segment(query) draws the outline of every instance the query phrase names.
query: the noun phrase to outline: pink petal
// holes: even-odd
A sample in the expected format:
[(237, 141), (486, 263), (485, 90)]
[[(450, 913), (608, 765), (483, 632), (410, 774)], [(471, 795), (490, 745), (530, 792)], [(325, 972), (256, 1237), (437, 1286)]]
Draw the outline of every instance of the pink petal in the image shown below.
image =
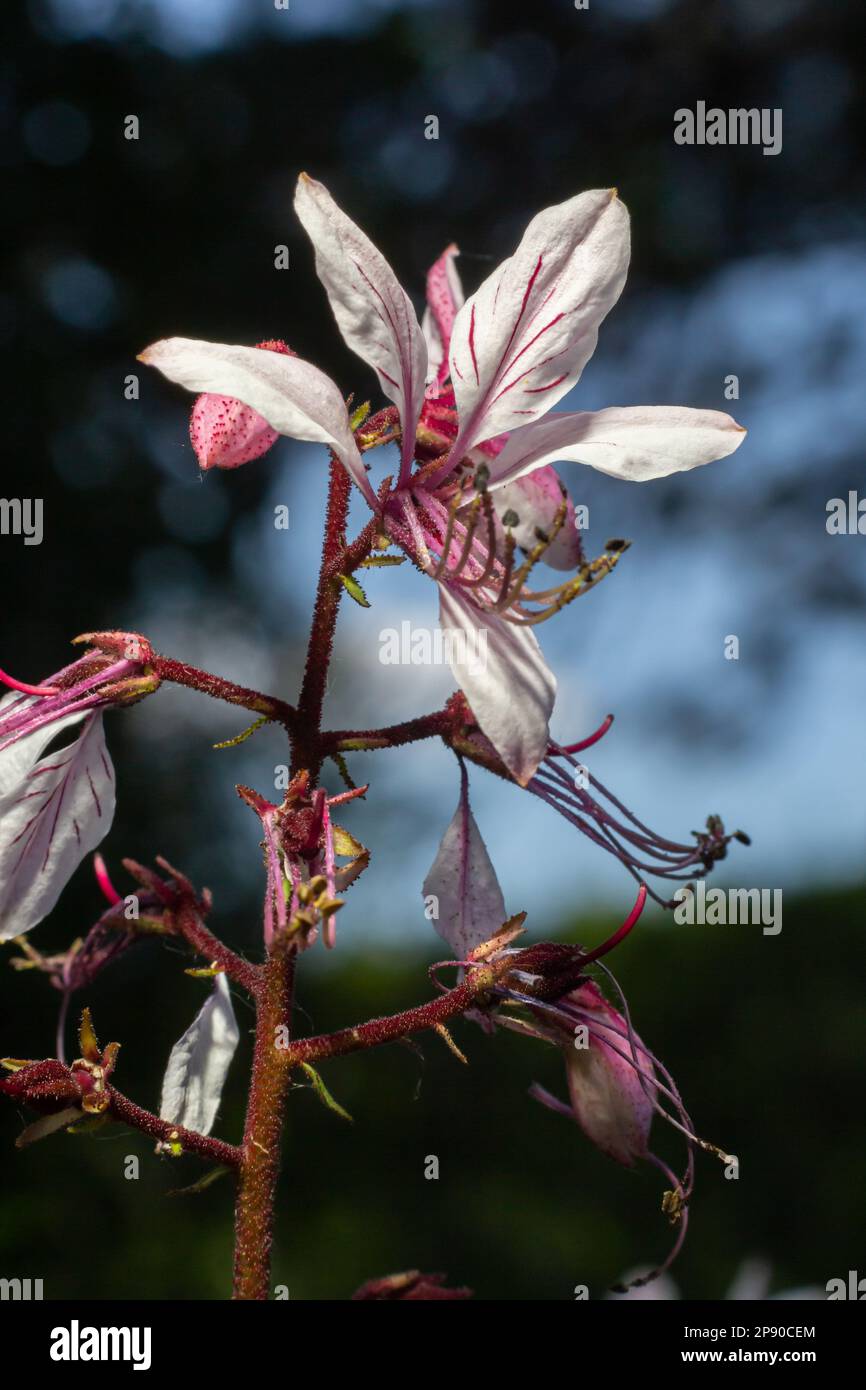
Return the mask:
[(440, 623), (448, 644), (450, 667), (482, 730), (519, 784), (526, 786), (546, 753), (549, 740), (549, 719), (555, 699), (556, 681), (530, 628), (516, 626), (495, 615), (484, 613), (455, 585), (440, 584)]
[(491, 493), (491, 501), (500, 520), (510, 511), (520, 519), (513, 527), (515, 538), (521, 547), (528, 550), (537, 544), (539, 530), (547, 535), (551, 533), (558, 510), (565, 499), (567, 516), (543, 558), (545, 563), (558, 570), (573, 570), (580, 564), (583, 558), (580, 534), (575, 525), (575, 507), (567, 492), (563, 498), (563, 488), (558, 475), (552, 467), (545, 466), (500, 487)]
[(428, 271), (426, 291), (427, 305), (422, 320), (422, 328), (428, 351), (427, 397), (437, 397), (448, 374), (448, 354), (453, 325), (458, 311), (464, 302), (464, 294), (455, 263), (459, 251), (457, 245), (452, 243)]
[(610, 476), (632, 481), (645, 481), (704, 465), (733, 453), (745, 439), (746, 431), (724, 412), (670, 406), (614, 407), (597, 412), (559, 412), (514, 432), (491, 466), (490, 487), (498, 487), (557, 459), (585, 463)]
[(387, 261), (359, 228), (341, 210), (323, 185), (303, 174), (299, 177), (294, 207), (314, 246), (317, 273), (327, 292), (339, 328), (346, 344), (376, 371), (383, 393), (398, 406), (403, 429), (403, 478), (407, 477), (413, 457), (416, 427), (424, 397), (427, 357), (425, 342), (412, 304)]
[(441, 842), (434, 862), (423, 884), (422, 892), (425, 898), (436, 897), (438, 905), (438, 917), (433, 917), (433, 925), (440, 936), (448, 943), (458, 960), (465, 960), (474, 948), (489, 940), (500, 930), (507, 917), (503, 896), (493, 865), (470, 808), (468, 794), (468, 779), (465, 767), (461, 763), (461, 790), (457, 808)]
[(633, 1035), (644, 1084), (634, 1065), (625, 1021), (622, 1015), (607, 1002), (596, 985), (589, 982), (568, 996), (568, 1000), (597, 1021), (590, 1025), (590, 1039), (588, 1048), (566, 1048), (566, 1068), (572, 1107), (576, 1118), (586, 1134), (599, 1149), (625, 1166), (631, 1166), (646, 1153), (654, 1106), (643, 1086), (652, 1093), (653, 1069), (638, 1037)]
[(336, 453), (371, 505), (378, 506), (350, 427), (346, 406), (338, 387), (321, 370), (297, 357), (262, 349), (177, 338), (161, 340), (140, 353), (139, 360), (160, 370), (170, 380), (190, 390), (232, 397), (257, 412), (274, 431), (291, 438), (327, 444)]
[(596, 344), (598, 327), (619, 296), (625, 280), (629, 257), (629, 221), (627, 211), (612, 190), (593, 190), (539, 213), (530, 223), (515, 254), (502, 263), (460, 310), (453, 327), (450, 357), (451, 375), (461, 422), (459, 450), (464, 454), (477, 443), (518, 427), (545, 413), (576, 383)]
[[(205, 394), (198, 397), (193, 406), (190, 422), (190, 438), (200, 466), (204, 472), (212, 467), (233, 468), (260, 457), (275, 443), (279, 436), (260, 415), (239, 401), (225, 396)], [(274, 340), (257, 343), (258, 348), (277, 352), (286, 355), (296, 356), (283, 341)]]
[(205, 394), (198, 397), (193, 406), (190, 422), (190, 438), (200, 466), (205, 471), (213, 467), (234, 468), (260, 457), (276, 442), (279, 436), (258, 413), (236, 400), (215, 394)]

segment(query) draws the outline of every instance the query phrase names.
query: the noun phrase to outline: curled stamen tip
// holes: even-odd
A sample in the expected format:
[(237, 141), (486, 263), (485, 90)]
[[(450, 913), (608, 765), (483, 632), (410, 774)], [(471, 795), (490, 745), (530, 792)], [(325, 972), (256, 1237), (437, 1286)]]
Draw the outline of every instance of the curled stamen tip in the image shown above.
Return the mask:
[(36, 685), (32, 685), (19, 681), (0, 668), (0, 682), (11, 689), (27, 695), (38, 696), (53, 696), (60, 693), (60, 689), (56, 687)]
[(573, 754), (584, 750), (602, 739), (612, 726), (615, 717), (612, 713), (607, 715), (598, 729), (586, 738), (572, 745), (563, 747), (561, 751), (567, 754)]

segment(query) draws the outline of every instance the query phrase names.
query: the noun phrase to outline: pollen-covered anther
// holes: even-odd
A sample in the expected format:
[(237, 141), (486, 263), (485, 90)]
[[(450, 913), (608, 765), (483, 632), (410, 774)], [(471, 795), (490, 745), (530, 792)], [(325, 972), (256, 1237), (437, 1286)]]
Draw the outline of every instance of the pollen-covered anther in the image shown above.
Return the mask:
[(687, 1204), (684, 1193), (680, 1190), (666, 1190), (663, 1194), (661, 1206), (661, 1210), (669, 1219), (671, 1225), (677, 1224), (681, 1219)]
[[(540, 610), (528, 609), (519, 613), (508, 612), (505, 616), (517, 625), (536, 625), (549, 619), (577, 598), (588, 592), (612, 572), (621, 556), (628, 548), (631, 542), (617, 541), (608, 543), (605, 553), (581, 567), (576, 576), (562, 584), (543, 591), (523, 590), (520, 596), (521, 605), (526, 602), (539, 602), (548, 600), (548, 606)], [(556, 528), (551, 531), (550, 541), (555, 538)]]

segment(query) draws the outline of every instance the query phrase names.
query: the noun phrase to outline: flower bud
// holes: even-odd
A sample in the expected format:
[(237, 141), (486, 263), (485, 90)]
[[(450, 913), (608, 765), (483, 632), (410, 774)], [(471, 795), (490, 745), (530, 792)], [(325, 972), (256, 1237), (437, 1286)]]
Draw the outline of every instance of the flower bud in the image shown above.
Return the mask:
[[(236, 399), (212, 393), (206, 393), (197, 397), (192, 409), (190, 421), (190, 438), (201, 469), (205, 471), (213, 467), (234, 468), (260, 457), (270, 449), (279, 436), (257, 412)], [(296, 356), (282, 340), (266, 340), (256, 345), (261, 349)]]
[(19, 1102), (29, 1105), (38, 1110), (49, 1113), (80, 1103), (83, 1091), (70, 1069), (57, 1060), (49, 1059), (18, 1064), (11, 1059), (3, 1059), (3, 1065), (12, 1069), (9, 1075), (0, 1075), (0, 1092)]
[(414, 1270), (367, 1281), (352, 1296), (352, 1301), (409, 1301), (464, 1300), (472, 1297), (472, 1291), (466, 1287), (452, 1288), (446, 1287), (444, 1283), (446, 1276), (442, 1274), (425, 1274)]

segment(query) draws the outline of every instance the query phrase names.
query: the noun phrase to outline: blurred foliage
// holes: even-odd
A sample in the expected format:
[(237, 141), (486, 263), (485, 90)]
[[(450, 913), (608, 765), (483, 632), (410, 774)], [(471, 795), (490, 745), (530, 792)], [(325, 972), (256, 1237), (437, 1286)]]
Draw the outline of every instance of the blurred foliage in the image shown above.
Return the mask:
[[(486, 1299), (571, 1299), (574, 1286), (585, 1282), (596, 1299), (624, 1272), (664, 1255), (671, 1232), (658, 1208), (664, 1183), (649, 1165), (627, 1172), (595, 1152), (576, 1126), (538, 1106), (525, 1094), (533, 1079), (564, 1096), (563, 1064), (554, 1049), (502, 1032), (491, 1038), (463, 1020), (452, 1031), (470, 1060), (465, 1068), (437, 1037), (429, 1036), (322, 1065), (322, 1077), (355, 1122), (342, 1122), (301, 1085), (290, 1096), (273, 1281), (287, 1285), (293, 1298), (342, 1299), (368, 1278), (410, 1267), (445, 1272)], [(866, 891), (786, 902), (783, 932), (774, 939), (752, 926), (688, 927), (657, 919), (643, 924), (611, 960), (641, 1035), (672, 1070), (700, 1133), (739, 1156), (742, 1175), (730, 1182), (716, 1159), (700, 1155), (690, 1237), (673, 1275), (686, 1297), (721, 1298), (745, 1256), (764, 1256), (772, 1266), (772, 1291), (824, 1283), (858, 1264), (864, 1238), (862, 984), (849, 962), (861, 959)], [(203, 1170), (198, 1161), (156, 1159), (143, 1138), (112, 1126), (91, 1137), (60, 1134), (21, 1153), (10, 1150), (21, 1121), (7, 1104), (0, 1112), (5, 1194), (0, 1266), (4, 1274), (44, 1278), (47, 1297), (222, 1298), (230, 1287), (231, 1185), (225, 1178), (198, 1196), (166, 1196), (167, 1190), (192, 1184)], [(101, 1036), (123, 1042), (116, 1083), (141, 1103), (155, 1105), (163, 1059), (199, 1004), (203, 986), (180, 975), (181, 960), (142, 945), (87, 994)], [(321, 1032), (428, 998), (424, 959), (396, 952), (351, 958), (309, 953), (300, 965), (298, 1022), (301, 1030)], [(12, 1009), (3, 1018), (2, 1043), (36, 1056), (51, 1050), (53, 1001), (43, 980), (28, 975), (1, 982)], [(242, 1129), (244, 1082), (251, 1050), (247, 1035), (232, 1069), (217, 1133), (235, 1139)], [(683, 1152), (675, 1133), (656, 1123), (653, 1146), (676, 1166)], [(562, 939), (601, 940), (605, 923), (575, 924)], [(142, 1158), (138, 1181), (123, 1178), (128, 1154)], [(425, 1159), (439, 1157), (439, 1180), (424, 1179)], [(252, 1018), (238, 1000), (240, 1026)]]

